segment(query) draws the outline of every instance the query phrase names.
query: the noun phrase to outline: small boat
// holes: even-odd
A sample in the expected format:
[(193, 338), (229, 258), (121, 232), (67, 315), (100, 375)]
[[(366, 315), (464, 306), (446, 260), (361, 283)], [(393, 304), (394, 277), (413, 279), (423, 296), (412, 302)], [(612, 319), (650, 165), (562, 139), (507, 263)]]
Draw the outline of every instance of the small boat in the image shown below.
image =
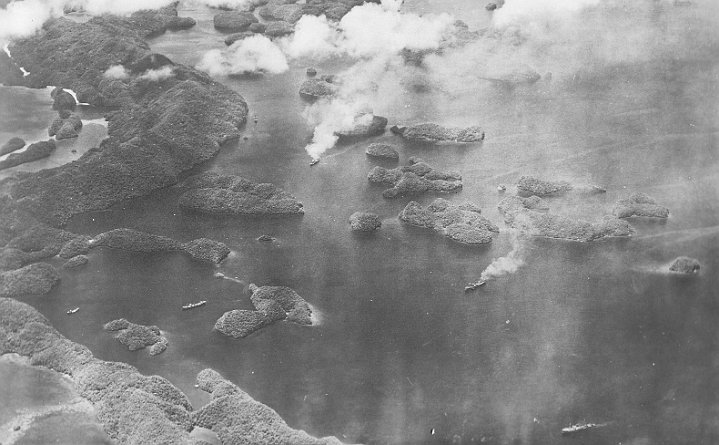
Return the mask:
[(592, 429), (600, 428), (605, 426), (608, 424), (604, 423), (599, 424), (593, 423), (582, 423), (580, 424), (575, 424), (568, 427), (563, 428), (561, 432), (563, 436), (564, 435), (569, 435), (578, 433)]
[(321, 161), (318, 159), (313, 159), (310, 163), (310, 164), (308, 165), (313, 166), (319, 163)]
[(66, 312), (67, 315), (71, 315), (74, 314), (79, 311), (79, 309), (81, 308), (77, 307), (76, 308), (68, 310)]
[(506, 186), (503, 184), (499, 184), (501, 185), (498, 185), (497, 189), (499, 192), (503, 192), (506, 191)]
[(481, 286), (485, 285), (486, 284), (486, 280), (481, 280), (480, 278), (480, 280), (474, 283), (472, 283), (468, 284), (465, 288), (465, 292), (473, 291), (474, 290)]
[(204, 305), (208, 302), (206, 300), (202, 300), (194, 303), (190, 303), (182, 306), (182, 310), (186, 310), (193, 309)]

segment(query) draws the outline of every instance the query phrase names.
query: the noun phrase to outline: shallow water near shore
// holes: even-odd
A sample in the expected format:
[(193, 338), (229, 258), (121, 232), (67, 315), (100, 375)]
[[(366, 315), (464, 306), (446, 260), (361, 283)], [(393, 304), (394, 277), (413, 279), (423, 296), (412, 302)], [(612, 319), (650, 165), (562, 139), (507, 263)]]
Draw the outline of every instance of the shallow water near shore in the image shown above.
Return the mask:
[[(307, 65), (296, 62), (287, 73), (256, 78), (218, 78), (244, 96), (251, 109), (243, 140), (224, 146), (218, 157), (195, 170), (234, 174), (280, 186), (305, 203), (305, 216), (283, 219), (215, 219), (181, 212), (176, 188), (72, 219), (67, 229), (93, 235), (116, 227), (129, 227), (184, 240), (206, 237), (225, 242), (235, 253), (219, 266), (200, 265), (177, 253), (150, 255), (94, 249), (85, 268), (62, 272), (62, 283), (47, 296), (24, 299), (42, 312), (63, 335), (90, 348), (98, 358), (128, 362), (145, 373), (162, 374), (187, 393), (197, 408), (209, 398), (193, 386), (196, 372), (210, 366), (277, 411), (290, 425), (316, 435), (335, 435), (346, 443), (397, 444), (558, 444), (694, 444), (719, 442), (717, 372), (719, 232), (719, 158), (717, 154), (719, 59), (684, 64), (644, 63), (605, 69), (590, 80), (562, 78), (507, 90), (489, 82), (469, 86), (458, 96), (407, 90), (401, 103), (378, 103), (374, 111), (396, 123), (430, 121), (448, 125), (481, 124), (488, 136), (482, 145), (426, 147), (403, 143), (390, 134), (330, 149), (312, 169), (304, 149), (313, 131), (301, 116), (305, 105), (297, 93)], [(367, 183), (366, 174), (376, 163), (363, 153), (372, 140), (398, 143), (401, 163), (416, 155), (439, 169), (460, 171), (465, 183), (460, 193), (417, 198), (424, 205), (441, 196), (455, 202), (476, 202), (488, 218), (499, 223), (497, 184), (513, 184), (524, 174), (606, 187), (606, 194), (573, 194), (548, 200), (554, 212), (596, 220), (608, 213), (616, 200), (638, 190), (653, 196), (672, 211), (668, 221), (632, 219), (637, 236), (585, 244), (541, 239), (527, 240), (525, 264), (516, 273), (490, 281), (470, 294), (463, 291), (493, 259), (511, 251), (511, 237), (505, 231), (488, 247), (463, 247), (429, 231), (402, 226), (396, 216), (410, 199), (383, 200), (380, 188)], [(323, 323), (309, 328), (280, 322), (237, 341), (212, 331), (215, 320), (226, 310), (251, 308), (247, 284), (291, 286), (322, 314)], [(212, 29), (210, 11), (184, 10), (200, 21), (196, 28), (155, 38), (151, 48), (181, 63), (195, 64), (204, 50), (225, 47), (221, 36)], [(170, 340), (168, 350), (153, 358), (145, 351), (130, 352), (101, 328), (103, 323), (122, 316), (136, 323), (158, 325)], [(350, 233), (347, 218), (357, 210), (373, 211), (382, 217), (382, 229), (368, 236)], [(661, 272), (661, 266), (682, 254), (700, 259), (703, 268), (697, 276), (684, 277)], [(561, 437), (561, 427), (584, 421), (609, 425), (578, 437)], [(40, 103), (35, 107), (19, 108), (15, 117), (24, 123), (50, 104)], [(315, 64), (323, 72), (341, 70), (343, 61)], [(181, 304), (207, 299), (206, 307), (181, 312)], [(465, 20), (475, 27), (487, 22), (483, 10)], [(426, 1), (415, 6), (441, 10), (445, 2)], [(278, 238), (271, 244), (255, 241), (263, 233)], [(217, 279), (218, 271), (243, 282)], [(76, 306), (81, 311), (68, 317), (65, 311)], [(0, 136), (14, 129), (1, 123)]]
[(61, 374), (49, 370), (31, 366), (25, 359), (13, 354), (0, 357), (0, 380), (4, 383), (0, 388), (0, 398), (3, 402), (0, 408), (0, 435), (4, 443), (24, 445), (43, 443), (86, 445), (100, 445), (113, 443), (102, 430), (93, 413), (91, 405), (79, 397), (73, 388), (72, 382)]

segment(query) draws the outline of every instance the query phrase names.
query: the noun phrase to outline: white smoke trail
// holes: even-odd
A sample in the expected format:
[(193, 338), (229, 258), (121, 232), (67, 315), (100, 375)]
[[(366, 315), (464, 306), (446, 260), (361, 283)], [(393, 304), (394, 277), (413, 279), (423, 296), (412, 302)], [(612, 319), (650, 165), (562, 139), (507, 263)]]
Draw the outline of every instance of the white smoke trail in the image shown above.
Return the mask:
[(372, 109), (379, 104), (386, 104), (400, 95), (396, 92), (380, 91), (379, 84), (396, 84), (403, 65), (400, 54), (404, 50), (437, 50), (453, 31), (454, 19), (448, 14), (422, 16), (399, 12), (400, 0), (384, 0), (381, 5), (370, 3), (355, 7), (336, 24), (331, 23), (324, 17), (302, 17), (297, 24), (294, 35), (281, 41), (281, 45), (286, 54), (293, 58), (307, 58), (318, 60), (339, 56), (357, 59), (353, 66), (339, 75), (338, 89), (334, 96), (308, 106), (305, 116), (310, 124), (314, 126), (313, 140), (305, 149), (315, 160), (338, 141), (336, 133), (352, 129), (360, 119), (372, 118)]
[(314, 128), (312, 141), (305, 149), (313, 159), (318, 159), (325, 151), (334, 146), (338, 139), (337, 132), (348, 131), (363, 123), (369, 123), (373, 116), (373, 104), (382, 101), (392, 101), (391, 93), (380, 96), (377, 83), (383, 81), (385, 77), (394, 75), (392, 64), (381, 59), (360, 60), (346, 71), (338, 75), (335, 83), (339, 88), (333, 97), (320, 100), (308, 106), (304, 112), (304, 117)]
[(512, 248), (507, 255), (495, 259), (481, 274), (480, 281), (485, 281), (514, 273), (525, 263), (526, 251), (526, 240), (517, 229), (509, 231)]
[(157, 82), (170, 78), (174, 76), (174, 68), (170, 66), (165, 66), (158, 69), (152, 69), (147, 71), (137, 78), (139, 79), (146, 80)]

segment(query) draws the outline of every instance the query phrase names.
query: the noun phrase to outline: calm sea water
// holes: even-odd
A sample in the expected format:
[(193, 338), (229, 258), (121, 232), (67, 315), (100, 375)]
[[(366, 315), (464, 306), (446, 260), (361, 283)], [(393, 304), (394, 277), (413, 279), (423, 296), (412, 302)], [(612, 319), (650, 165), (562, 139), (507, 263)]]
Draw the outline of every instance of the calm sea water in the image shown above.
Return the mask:
[[(316, 435), (335, 435), (345, 441), (378, 444), (558, 444), (707, 444), (719, 442), (717, 276), (719, 245), (717, 117), (719, 67), (716, 59), (679, 63), (653, 62), (606, 68), (587, 78), (560, 78), (510, 90), (488, 83), (473, 84), (451, 99), (438, 92), (400, 91), (403, 100), (377, 104), (375, 112), (390, 117), (390, 123), (432, 121), (449, 125), (482, 124), (488, 137), (480, 146), (427, 148), (406, 144), (388, 135), (329, 150), (320, 164), (310, 169), (304, 148), (313, 132), (302, 116), (305, 105), (297, 94), (307, 64), (296, 61), (287, 73), (250, 79), (217, 79), (244, 95), (252, 110), (243, 141), (224, 147), (218, 157), (196, 171), (215, 171), (273, 183), (296, 195), (306, 205), (304, 217), (281, 219), (217, 219), (185, 214), (177, 207), (178, 190), (173, 188), (100, 212), (76, 217), (68, 228), (88, 235), (123, 226), (187, 240), (203, 236), (226, 242), (235, 253), (218, 267), (197, 264), (178, 254), (143, 255), (109, 250), (94, 250), (85, 269), (63, 272), (61, 284), (47, 296), (29, 299), (66, 337), (88, 346), (99, 358), (129, 362), (144, 372), (161, 374), (183, 389), (199, 407), (208, 397), (193, 387), (195, 373), (206, 367), (214, 368), (278, 412), (292, 426)], [(594, 220), (607, 213), (618, 198), (635, 191), (647, 192), (672, 210), (668, 221), (634, 220), (635, 238), (586, 244), (538, 239), (527, 242), (525, 264), (515, 273), (492, 281), (472, 294), (462, 291), (493, 260), (512, 249), (510, 236), (503, 232), (490, 247), (469, 248), (435, 234), (402, 226), (395, 217), (410, 199), (382, 200), (381, 188), (368, 184), (366, 174), (378, 162), (368, 159), (363, 150), (370, 141), (390, 141), (400, 146), (400, 162), (419, 155), (437, 168), (462, 172), (465, 189), (447, 199), (480, 204), (489, 218), (499, 223), (497, 183), (513, 184), (523, 174), (603, 185), (607, 194), (551, 199), (555, 211)], [(291, 286), (321, 313), (322, 324), (309, 328), (281, 322), (239, 341), (212, 332), (214, 321), (226, 310), (251, 307), (245, 286), (250, 283)], [(224, 47), (207, 11), (187, 10), (201, 22), (191, 31), (165, 35), (152, 42), (153, 49), (181, 63), (195, 64), (207, 49)], [(156, 357), (128, 351), (101, 329), (102, 323), (119, 317), (162, 327), (171, 341), (167, 351)], [(376, 212), (383, 218), (381, 230), (365, 237), (350, 233), (346, 218), (357, 209)], [(659, 271), (678, 255), (697, 257), (703, 265), (700, 275), (682, 279)], [(561, 437), (561, 428), (583, 420), (609, 425), (578, 437)], [(204, 308), (183, 313), (181, 304), (202, 299), (209, 300)], [(343, 61), (315, 64), (323, 71), (335, 72), (347, 66)], [(446, 3), (422, 1), (413, 7), (440, 11)], [(477, 12), (466, 21), (479, 27), (488, 20)], [(276, 236), (274, 244), (254, 241), (261, 233)], [(213, 278), (219, 271), (242, 282)], [(81, 312), (69, 318), (64, 310), (77, 306)], [(437, 196), (423, 196), (417, 200), (425, 205)]]

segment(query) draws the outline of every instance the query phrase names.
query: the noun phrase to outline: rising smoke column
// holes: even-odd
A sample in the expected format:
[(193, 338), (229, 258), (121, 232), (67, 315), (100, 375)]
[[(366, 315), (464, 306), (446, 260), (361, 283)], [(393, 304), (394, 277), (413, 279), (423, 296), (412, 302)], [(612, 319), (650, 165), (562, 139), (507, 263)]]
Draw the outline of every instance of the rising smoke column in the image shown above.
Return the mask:
[(526, 235), (524, 235), (516, 229), (509, 229), (509, 235), (512, 248), (507, 255), (494, 259), (490, 265), (483, 271), (480, 277), (480, 281), (486, 281), (514, 273), (525, 263), (526, 251)]
[(390, 78), (396, 76), (396, 71), (401, 62), (397, 60), (372, 59), (358, 61), (350, 68), (338, 76), (338, 91), (330, 98), (324, 98), (306, 107), (303, 115), (308, 122), (314, 126), (313, 140), (305, 149), (313, 159), (318, 159), (325, 151), (334, 146), (338, 139), (337, 132), (352, 130), (355, 126), (372, 120), (374, 105), (382, 101), (392, 100), (391, 94), (383, 94), (379, 90), (379, 84), (385, 82)]
[(400, 56), (402, 50), (429, 50), (438, 49), (452, 31), (454, 20), (449, 14), (420, 16), (415, 14), (404, 14), (399, 11), (400, 0), (384, 0), (381, 5), (370, 3), (355, 7), (336, 24), (329, 22), (324, 16), (318, 17), (303, 16), (297, 24), (294, 35), (284, 40), (281, 45), (286, 54), (294, 59), (303, 58), (320, 60), (332, 57), (345, 57), (356, 61), (354, 65), (338, 76), (338, 90), (334, 96), (310, 105), (304, 113), (309, 123), (315, 127), (312, 141), (305, 149), (315, 159), (337, 142), (336, 132), (352, 129), (357, 123), (357, 119), (371, 118), (373, 108), (379, 104), (396, 99), (392, 93), (381, 89), (381, 85), (394, 82), (402, 76), (403, 62)]

